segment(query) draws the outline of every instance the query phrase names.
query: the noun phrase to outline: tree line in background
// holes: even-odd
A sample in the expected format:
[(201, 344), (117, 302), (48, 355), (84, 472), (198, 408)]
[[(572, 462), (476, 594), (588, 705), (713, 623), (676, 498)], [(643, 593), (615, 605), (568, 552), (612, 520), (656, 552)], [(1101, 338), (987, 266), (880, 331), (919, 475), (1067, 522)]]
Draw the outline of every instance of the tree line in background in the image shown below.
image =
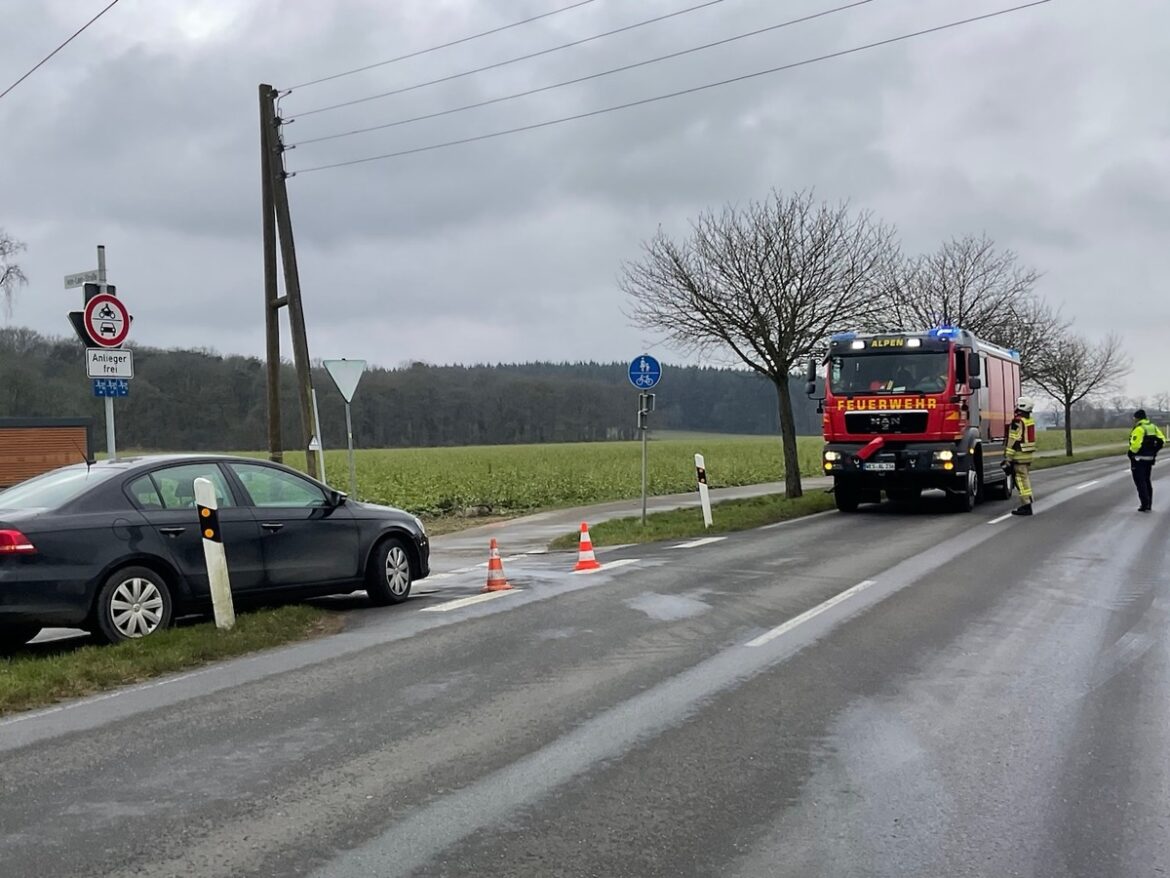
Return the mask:
[[(363, 376), (353, 404), (355, 442), (361, 447), (390, 447), (561, 442), (635, 438), (637, 392), (628, 384), (626, 363), (535, 364), (492, 366), (438, 366), (416, 363), (400, 369), (373, 368)], [(261, 450), (267, 447), (265, 369), (261, 359), (194, 350), (163, 350), (135, 346), (135, 371), (130, 397), (116, 401), (119, 446), (155, 450)], [(93, 397), (80, 344), (74, 339), (50, 338), (24, 328), (0, 328), (0, 417), (91, 417), (101, 427), (102, 403)], [(770, 384), (745, 370), (666, 366), (658, 392), (658, 408), (651, 421), (653, 429), (775, 435), (777, 418)], [(325, 446), (335, 448), (345, 444), (343, 402), (323, 369), (314, 369)], [(294, 369), (288, 364), (282, 374), (282, 431), (286, 448), (300, 447), (300, 430)], [(814, 403), (800, 396), (798, 432), (816, 435), (820, 426)]]
[(787, 496), (802, 494), (796, 440), (796, 405), (790, 378), (811, 358), (822, 358), (832, 332), (850, 330), (867, 332), (920, 330), (942, 325), (961, 327), (988, 341), (1019, 352), (1024, 385), (1058, 402), (1066, 432), (1066, 452), (1072, 454), (1071, 431), (1077, 406), (1116, 387), (1131, 368), (1115, 335), (1093, 342), (1074, 333), (1069, 322), (1034, 289), (1040, 275), (984, 235), (945, 240), (934, 252), (916, 256), (903, 253), (894, 228), (867, 211), (856, 211), (847, 203), (819, 202), (808, 190), (788, 193), (774, 190), (766, 199), (704, 212), (692, 221), (689, 233), (676, 240), (661, 230), (643, 245), (642, 257), (624, 264), (620, 283), (631, 301), (632, 315), (647, 329), (663, 332), (673, 344), (687, 351), (730, 353), (774, 385), (784, 453)]

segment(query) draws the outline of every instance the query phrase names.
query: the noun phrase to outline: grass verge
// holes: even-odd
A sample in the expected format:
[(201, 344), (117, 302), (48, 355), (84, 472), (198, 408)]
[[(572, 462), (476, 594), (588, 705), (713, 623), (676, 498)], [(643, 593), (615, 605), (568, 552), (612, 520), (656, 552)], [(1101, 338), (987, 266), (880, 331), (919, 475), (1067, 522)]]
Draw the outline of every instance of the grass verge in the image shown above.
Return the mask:
[(1051, 468), (1081, 462), (1111, 457), (1121, 457), (1125, 453), (1115, 448), (1109, 449), (1098, 449), (1090, 451), (1076, 452), (1071, 456), (1041, 457), (1034, 458), (1032, 465), (1032, 470)]
[(45, 654), (41, 648), (0, 659), (0, 716), (145, 680), (166, 674), (288, 643), (338, 631), (343, 624), (340, 616), (311, 606), (299, 605), (239, 614), (234, 629), (221, 633), (211, 622), (169, 629), (140, 640), (109, 646), (63, 646), (60, 652)]
[[(799, 498), (790, 500), (780, 494), (725, 501), (713, 505), (713, 527), (705, 529), (701, 511), (698, 506), (650, 514), (644, 528), (639, 517), (606, 520), (589, 529), (594, 546), (608, 546), (679, 539), (745, 530), (813, 514), (834, 508), (834, 500), (831, 494), (815, 489)], [(550, 546), (554, 549), (570, 549), (577, 546), (579, 535), (574, 533), (557, 538)]]

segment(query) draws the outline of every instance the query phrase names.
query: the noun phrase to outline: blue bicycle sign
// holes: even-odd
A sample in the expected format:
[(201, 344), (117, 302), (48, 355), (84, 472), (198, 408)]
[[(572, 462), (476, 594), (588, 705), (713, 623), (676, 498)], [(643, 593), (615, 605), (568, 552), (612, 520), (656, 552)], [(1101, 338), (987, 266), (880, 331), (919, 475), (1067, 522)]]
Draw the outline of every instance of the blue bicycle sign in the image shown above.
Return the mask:
[(646, 353), (634, 359), (630, 364), (628, 375), (631, 384), (636, 388), (644, 391), (655, 387), (661, 379), (661, 364), (654, 358)]

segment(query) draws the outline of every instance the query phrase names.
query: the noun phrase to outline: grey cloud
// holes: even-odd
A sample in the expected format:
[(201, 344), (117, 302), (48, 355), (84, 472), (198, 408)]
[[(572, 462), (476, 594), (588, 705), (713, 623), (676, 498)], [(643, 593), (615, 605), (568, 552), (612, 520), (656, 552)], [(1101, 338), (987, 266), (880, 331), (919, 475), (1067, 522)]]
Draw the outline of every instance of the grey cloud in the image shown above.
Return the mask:
[[(1170, 313), (1156, 286), (1167, 273), (1170, 108), (1160, 93), (1170, 71), (1163, 43), (1170, 10), (1158, 0), (1133, 0), (1124, 15), (1102, 16), (1094, 0), (1063, 0), (1027, 13), (671, 101), (473, 145), (297, 177), (289, 181), (314, 355), (351, 354), (389, 365), (413, 358), (442, 362), (625, 357), (650, 341), (650, 332), (627, 326), (614, 277), (658, 225), (678, 231), (701, 209), (765, 195), (770, 188), (815, 186), (826, 199), (848, 198), (898, 226), (909, 249), (931, 249), (944, 237), (984, 231), (1045, 272), (1043, 289), (1092, 335), (1116, 328), (1138, 349), (1152, 345)], [(113, 25), (78, 42), (0, 104), (0, 224), (31, 245), (24, 264), (33, 282), (17, 303), (16, 321), (59, 333), (73, 294), (60, 291), (60, 274), (86, 267), (99, 240), (110, 246), (111, 270), (136, 314), (136, 335), (142, 343), (202, 345), (261, 353), (257, 83), (285, 86), (551, 8), (546, 0), (521, 3), (221, 0), (239, 15), (230, 29), (205, 39), (156, 36), (165, 7), (119, 6)], [(416, 146), (579, 112), (735, 75), (994, 9), (993, 1), (877, 2), (860, 9), (711, 52), (493, 107), (289, 152), (290, 169)], [(832, 6), (832, 0), (728, 0), (710, 9), (536, 61), (332, 113), (300, 118), (286, 129), (290, 141), (440, 109), (651, 56)], [(598, 4), (487, 40), (294, 92), (281, 105), (288, 114), (429, 78), (688, 5), (685, 0)], [(0, 32), (0, 59), (23, 59), (74, 24), (72, 4), (22, 4)], [(1158, 364), (1140, 363), (1131, 383), (1134, 393), (1166, 389)]]

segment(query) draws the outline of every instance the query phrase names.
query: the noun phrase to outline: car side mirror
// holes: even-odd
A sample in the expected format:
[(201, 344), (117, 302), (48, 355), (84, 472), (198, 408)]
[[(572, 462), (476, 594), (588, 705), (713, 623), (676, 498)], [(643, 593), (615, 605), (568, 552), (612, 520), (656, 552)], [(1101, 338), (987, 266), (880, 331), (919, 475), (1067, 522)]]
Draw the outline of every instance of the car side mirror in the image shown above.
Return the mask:
[(977, 390), (982, 387), (982, 383), (980, 378), (976, 377), (971, 377), (968, 381), (968, 386), (970, 390)]
[(328, 496), (328, 502), (331, 507), (339, 507), (344, 505), (347, 501), (348, 495), (344, 492), (337, 490), (330, 490)]

